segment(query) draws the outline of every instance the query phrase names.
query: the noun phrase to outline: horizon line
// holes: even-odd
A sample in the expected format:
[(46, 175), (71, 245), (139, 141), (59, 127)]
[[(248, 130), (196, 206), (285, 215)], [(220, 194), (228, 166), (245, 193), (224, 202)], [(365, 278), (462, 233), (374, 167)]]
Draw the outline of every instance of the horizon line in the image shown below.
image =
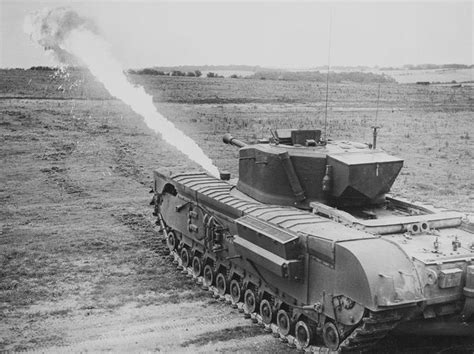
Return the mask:
[[(246, 67), (250, 68), (273, 69), (271, 70), (281, 69), (286, 70), (297, 69), (302, 71), (305, 70), (319, 69), (328, 67), (328, 65), (302, 66), (291, 66), (283, 65), (279, 66), (275, 65), (247, 64), (176, 64), (174, 65), (155, 65), (124, 68), (125, 70), (155, 68), (168, 68), (191, 67), (199, 68), (200, 67)], [(466, 69), (473, 68), (474, 64), (452, 62), (450, 63), (446, 63), (438, 64), (430, 63), (412, 64), (410, 63), (398, 65), (380, 65), (376, 64), (374, 65), (363, 64), (343, 65), (331, 65), (332, 68), (362, 68), (381, 69), (386, 68), (397, 69), (418, 68), (421, 70), (440, 69), (444, 66), (465, 66), (458, 69)], [(36, 67), (47, 67), (51, 68), (60, 67), (61, 63), (56, 65), (46, 65), (18, 66), (19, 67), (10, 66), (0, 67), (0, 69), (25, 69), (27, 70)], [(75, 65), (65, 65), (66, 67), (79, 68), (85, 68), (85, 66)], [(424, 66), (433, 66), (433, 68), (420, 68)]]

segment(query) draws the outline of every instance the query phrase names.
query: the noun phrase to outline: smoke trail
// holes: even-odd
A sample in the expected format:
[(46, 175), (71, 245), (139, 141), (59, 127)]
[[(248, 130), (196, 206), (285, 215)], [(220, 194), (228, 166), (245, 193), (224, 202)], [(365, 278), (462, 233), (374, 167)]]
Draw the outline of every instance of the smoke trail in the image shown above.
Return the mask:
[(217, 168), (196, 143), (182, 132), (171, 122), (157, 112), (152, 100), (152, 96), (146, 93), (143, 87), (133, 86), (127, 79), (123, 72), (123, 66), (107, 51), (108, 45), (97, 33), (96, 29), (92, 22), (81, 17), (72, 10), (64, 8), (58, 8), (53, 10), (45, 10), (30, 15), (25, 19), (24, 30), (34, 40), (47, 50), (52, 51), (58, 61), (64, 64), (71, 64), (71, 62), (78, 62), (86, 66), (97, 79), (102, 83), (112, 96), (118, 98), (128, 105), (137, 113), (143, 117), (145, 122), (151, 129), (160, 134), (164, 140), (175, 147), (200, 165), (211, 174), (217, 177), (219, 173)]

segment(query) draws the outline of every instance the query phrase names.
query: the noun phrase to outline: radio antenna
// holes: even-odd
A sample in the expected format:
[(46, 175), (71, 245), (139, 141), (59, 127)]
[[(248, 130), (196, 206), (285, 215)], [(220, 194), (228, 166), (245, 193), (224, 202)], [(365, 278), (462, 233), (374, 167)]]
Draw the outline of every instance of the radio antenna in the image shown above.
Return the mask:
[(376, 108), (375, 117), (375, 124), (371, 127), (373, 131), (373, 138), (372, 149), (376, 149), (377, 137), (378, 132), (377, 130), (381, 127), (377, 125), (378, 121), (378, 117), (379, 103), (380, 95), (381, 85), (379, 82), (378, 88), (378, 92)]
[(378, 92), (376, 108), (375, 121), (375, 126), (377, 126), (378, 118), (379, 102), (381, 89), (381, 85), (379, 82), (378, 88)]
[(330, 62), (331, 39), (332, 25), (332, 9), (330, 10), (329, 25), (329, 30), (328, 51), (328, 64), (327, 68), (326, 87), (326, 91), (325, 110), (324, 131), (324, 142), (327, 142), (327, 125), (328, 105), (328, 100), (329, 82)]

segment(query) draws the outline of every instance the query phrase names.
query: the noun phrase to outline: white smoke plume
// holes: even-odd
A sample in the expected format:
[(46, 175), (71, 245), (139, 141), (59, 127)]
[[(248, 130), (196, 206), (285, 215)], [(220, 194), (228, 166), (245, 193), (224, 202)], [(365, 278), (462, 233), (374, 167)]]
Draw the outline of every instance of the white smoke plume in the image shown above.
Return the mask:
[(200, 165), (212, 175), (217, 177), (219, 173), (217, 168), (196, 143), (177, 128), (174, 124), (158, 113), (153, 103), (152, 96), (146, 93), (142, 87), (132, 85), (127, 79), (122, 66), (111, 54), (108, 49), (108, 45), (103, 38), (98, 35), (96, 27), (91, 21), (80, 16), (73, 10), (65, 8), (58, 8), (51, 10), (45, 10), (31, 14), (25, 19), (24, 30), (31, 38), (47, 50), (52, 51), (59, 62), (65, 64), (81, 63), (86, 66), (91, 72), (105, 87), (111, 95), (121, 100), (143, 117), (146, 124), (153, 130), (161, 135), (164, 140), (175, 147)]

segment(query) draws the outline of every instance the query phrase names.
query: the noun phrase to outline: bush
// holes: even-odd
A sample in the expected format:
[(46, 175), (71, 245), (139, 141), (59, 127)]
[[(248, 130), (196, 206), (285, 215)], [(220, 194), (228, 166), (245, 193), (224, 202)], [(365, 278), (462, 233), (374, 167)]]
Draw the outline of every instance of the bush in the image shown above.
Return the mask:
[(212, 72), (208, 72), (207, 75), (208, 78), (222, 78), (225, 76), (219, 75), (217, 74)]
[(187, 75), (183, 72), (179, 70), (175, 70), (171, 72), (171, 76), (184, 76)]
[(157, 70), (150, 68), (144, 68), (146, 69), (135, 70), (131, 69), (127, 71), (131, 74), (144, 75), (165, 75), (165, 73), (163, 71)]

